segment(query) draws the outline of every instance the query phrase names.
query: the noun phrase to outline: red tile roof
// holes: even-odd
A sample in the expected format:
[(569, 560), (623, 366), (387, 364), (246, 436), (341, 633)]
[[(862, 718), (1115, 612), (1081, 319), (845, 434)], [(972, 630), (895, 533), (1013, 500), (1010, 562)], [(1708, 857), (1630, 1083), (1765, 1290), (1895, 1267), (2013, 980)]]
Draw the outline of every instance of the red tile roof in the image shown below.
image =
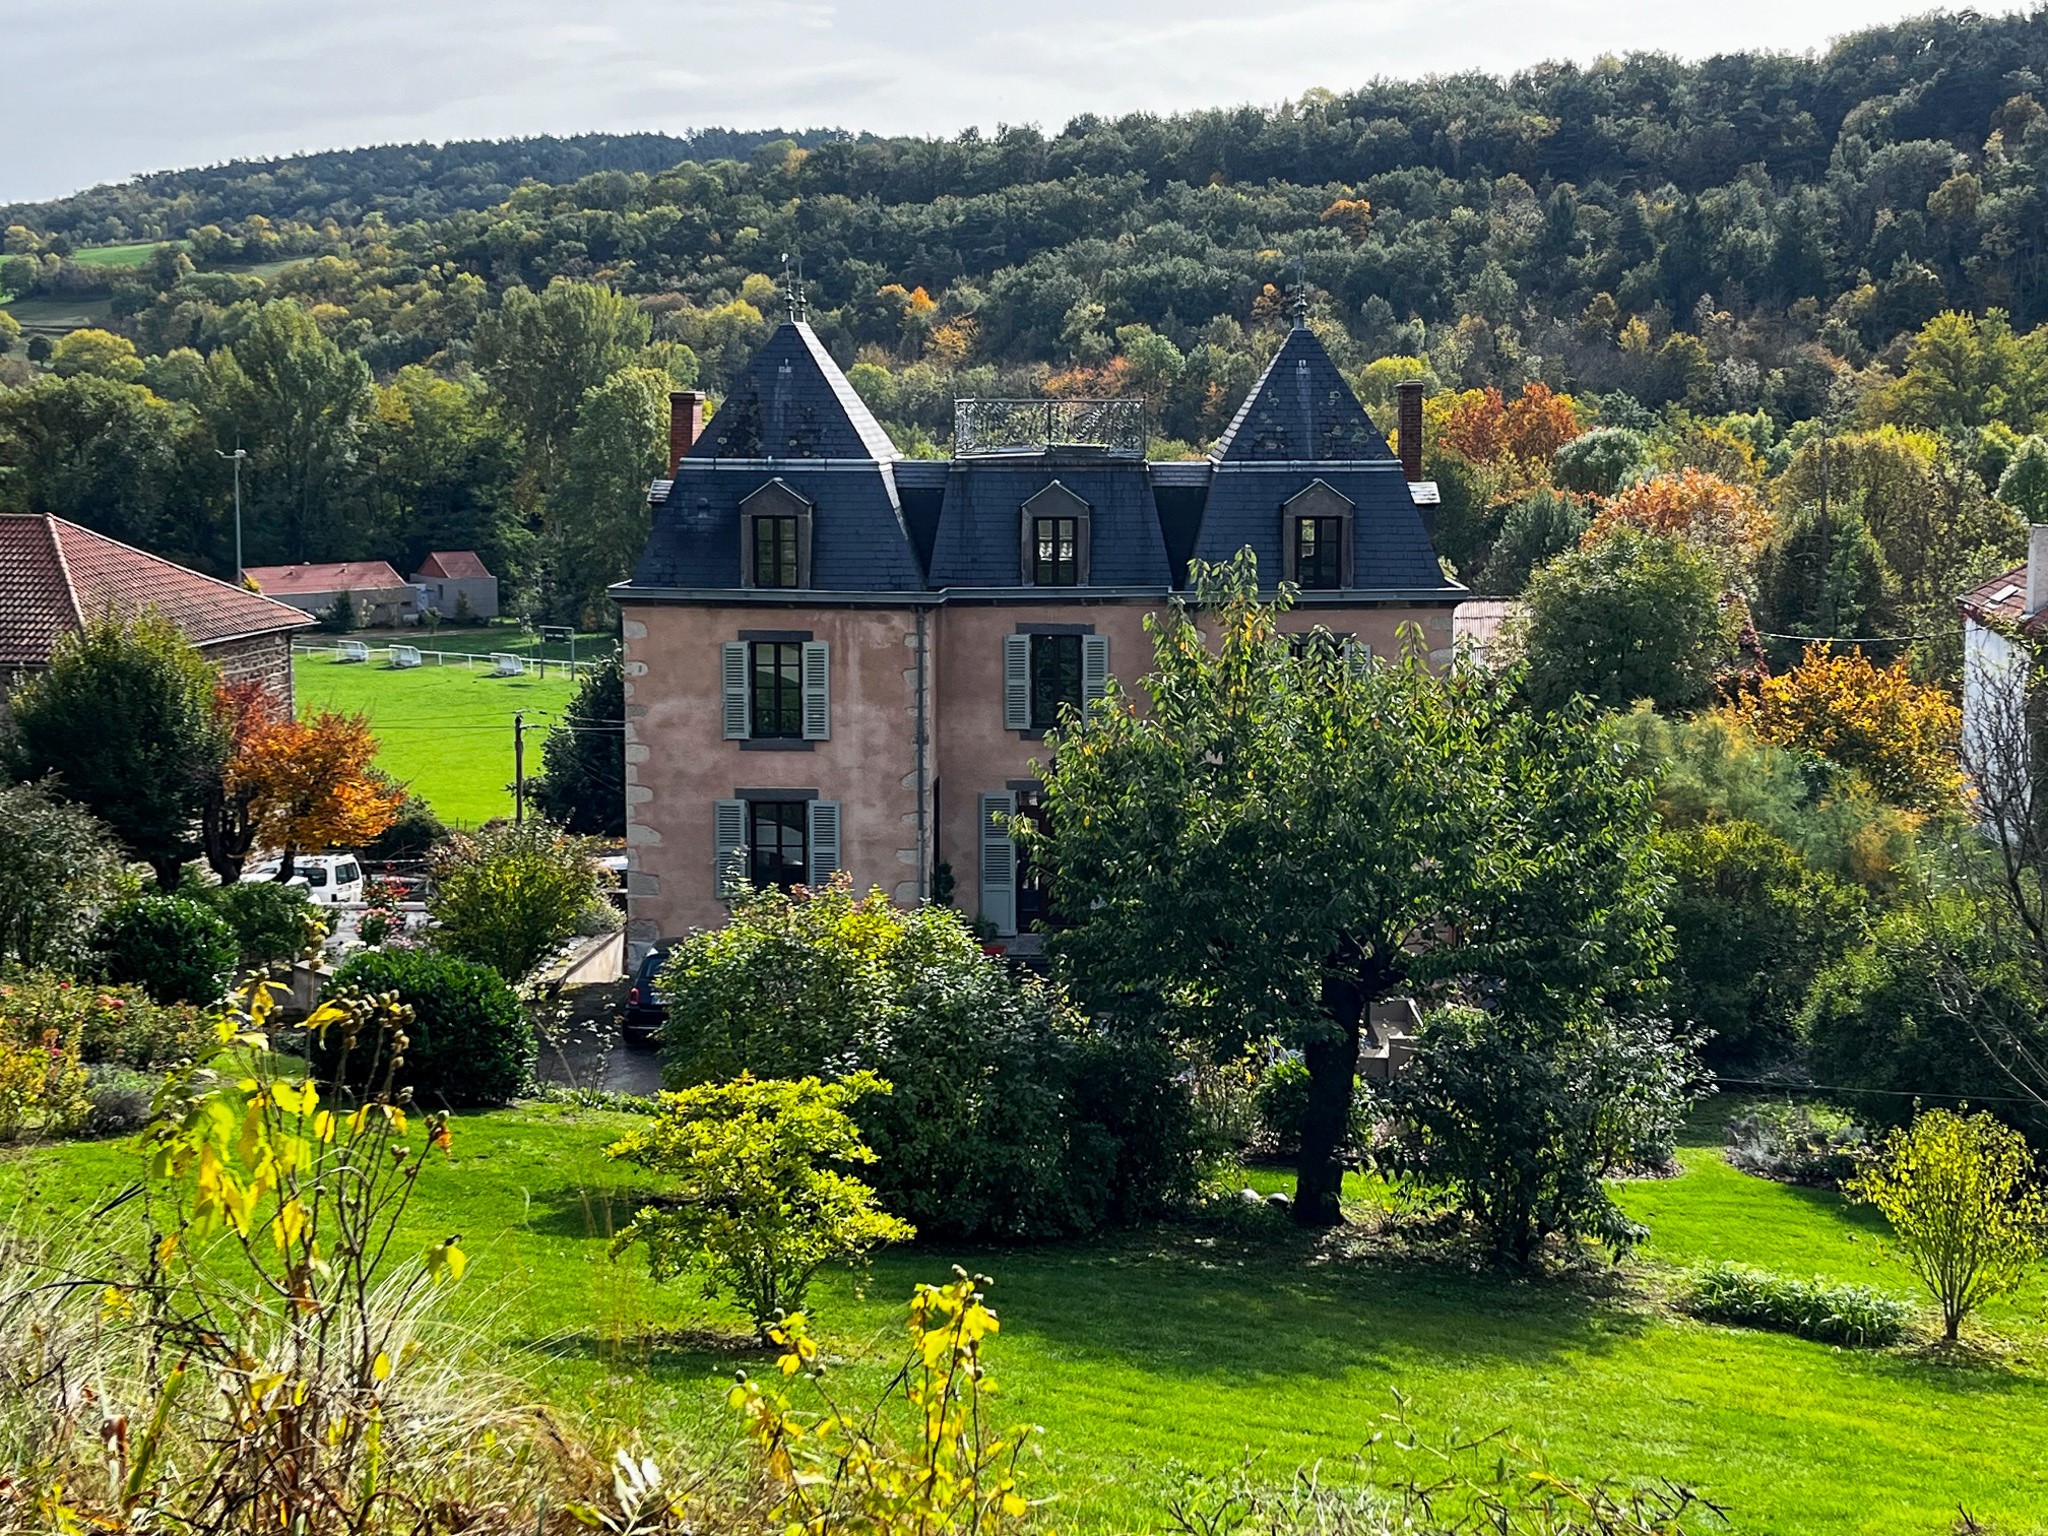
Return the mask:
[(323, 595), (345, 590), (366, 593), (395, 588), (408, 589), (409, 585), (387, 561), (360, 561), (305, 564), (247, 568), (247, 575), (255, 580), (265, 593), (282, 598), (312, 594)]
[(2018, 624), (2024, 619), (2027, 631), (2039, 631), (2048, 621), (2048, 609), (2026, 620), (2025, 609), (2027, 582), (2027, 566), (2023, 564), (1986, 582), (1961, 597), (1959, 601), (1964, 613), (1981, 620)]
[(420, 577), (432, 577), (447, 580), (456, 580), (489, 578), (491, 574), (475, 551), (434, 551), (429, 553), (416, 575)]
[(0, 514), (0, 666), (46, 665), (58, 637), (92, 619), (133, 616), (148, 608), (157, 611), (198, 646), (303, 627), (312, 621), (301, 611), (185, 568), (54, 516), (38, 514)]

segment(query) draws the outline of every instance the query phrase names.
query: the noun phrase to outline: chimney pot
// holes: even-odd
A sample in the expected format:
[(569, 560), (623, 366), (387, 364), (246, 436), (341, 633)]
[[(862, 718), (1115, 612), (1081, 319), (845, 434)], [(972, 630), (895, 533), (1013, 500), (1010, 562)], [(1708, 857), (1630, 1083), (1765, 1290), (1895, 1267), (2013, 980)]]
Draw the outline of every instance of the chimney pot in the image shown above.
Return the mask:
[(669, 475), (673, 477), (682, 460), (691, 450), (703, 427), (705, 394), (696, 390), (679, 390), (670, 392)]
[(2048, 524), (2036, 524), (2030, 526), (2025, 588), (2025, 616), (2031, 618), (2048, 605)]
[(1420, 380), (1408, 380), (1397, 385), (1397, 437), (1399, 457), (1405, 479), (1412, 483), (1422, 480), (1423, 417), (1422, 408), (1424, 385)]

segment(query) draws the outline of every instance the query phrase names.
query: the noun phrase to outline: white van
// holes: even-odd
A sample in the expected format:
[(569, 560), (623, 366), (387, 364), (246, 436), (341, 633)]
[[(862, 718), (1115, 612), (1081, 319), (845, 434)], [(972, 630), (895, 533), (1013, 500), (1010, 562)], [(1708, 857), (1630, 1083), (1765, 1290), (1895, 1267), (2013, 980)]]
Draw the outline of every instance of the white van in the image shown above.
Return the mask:
[[(298, 855), (293, 875), (287, 884), (304, 888), (314, 904), (332, 906), (361, 905), (365, 895), (364, 875), (357, 857), (351, 854)], [(275, 880), (282, 866), (282, 860), (267, 860), (248, 869), (245, 878), (255, 880)]]

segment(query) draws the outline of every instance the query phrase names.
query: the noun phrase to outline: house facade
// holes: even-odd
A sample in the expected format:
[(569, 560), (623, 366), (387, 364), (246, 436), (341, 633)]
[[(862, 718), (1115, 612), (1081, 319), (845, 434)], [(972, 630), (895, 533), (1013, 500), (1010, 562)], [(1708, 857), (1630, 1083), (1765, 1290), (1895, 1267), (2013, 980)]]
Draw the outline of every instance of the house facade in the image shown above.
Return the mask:
[(498, 581), (474, 551), (430, 551), (411, 580), (424, 606), (433, 608), (443, 619), (472, 618), (481, 620), (496, 617), (499, 611)]
[(389, 627), (416, 621), (418, 614), (418, 593), (387, 561), (351, 561), (246, 568), (246, 574), (265, 595), (316, 617), (327, 615), (344, 592), (350, 593), (360, 626)]
[(1420, 386), (1403, 390), (1405, 462), (1392, 452), (1310, 330), (1294, 327), (1206, 461), (1147, 463), (1141, 401), (961, 401), (951, 460), (903, 460), (808, 325), (793, 319), (778, 328), (708, 427), (699, 431), (700, 396), (676, 397), (671, 475), (651, 486), (652, 533), (633, 579), (611, 589), (622, 610), (626, 675), (629, 938), (642, 945), (722, 922), (727, 896), (743, 883), (817, 884), (839, 870), (908, 904), (942, 894), (1014, 952), (1033, 950), (1042, 897), (998, 818), (1032, 809), (1045, 735), (1063, 709), (1097, 697), (1109, 676), (1137, 677), (1150, 666), (1144, 620), (1186, 589), (1189, 563), (1254, 550), (1261, 572), (1300, 584), (1290, 629), (1326, 628), (1363, 652), (1392, 653), (1401, 625), (1419, 624), (1433, 652), (1449, 653), (1454, 605), (1468, 593), (1441, 574), (1420, 504)]
[(1988, 580), (1959, 599), (1964, 638), (1962, 759), (1974, 779), (1988, 816), (1992, 805), (2015, 810), (2031, 784), (2031, 732), (2024, 717), (2025, 696), (2031, 682), (2032, 646), (2048, 633), (2048, 524), (2031, 526), (2027, 562)]
[(0, 715), (4, 715), (6, 691), (46, 667), (61, 635), (107, 617), (131, 619), (148, 610), (174, 624), (227, 680), (260, 679), (288, 709), (292, 702), (291, 638), (314, 622), (296, 609), (185, 568), (60, 518), (39, 514), (0, 514)]

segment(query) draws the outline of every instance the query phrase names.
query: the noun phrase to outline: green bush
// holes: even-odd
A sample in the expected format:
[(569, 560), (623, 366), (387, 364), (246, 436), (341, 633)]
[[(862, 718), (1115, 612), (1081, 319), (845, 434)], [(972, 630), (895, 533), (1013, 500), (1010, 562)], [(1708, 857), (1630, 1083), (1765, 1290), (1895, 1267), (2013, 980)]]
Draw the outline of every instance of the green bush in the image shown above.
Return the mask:
[(700, 1267), (706, 1296), (728, 1293), (746, 1310), (763, 1340), (777, 1321), (803, 1308), (809, 1283), (822, 1264), (860, 1258), (879, 1243), (909, 1239), (915, 1229), (878, 1208), (874, 1190), (842, 1169), (875, 1161), (845, 1109), (864, 1097), (888, 1094), (889, 1085), (863, 1072), (839, 1081), (758, 1081), (749, 1077), (662, 1095), (657, 1114), (610, 1147), (606, 1155), (631, 1161), (669, 1180), (662, 1204), (641, 1209), (613, 1245), (615, 1253), (636, 1242), (647, 1243), (653, 1278), (663, 1281)]
[(207, 904), (180, 896), (151, 894), (127, 899), (106, 910), (95, 927), (93, 943), (99, 974), (110, 982), (138, 984), (158, 1003), (214, 1004), (221, 998), (234, 972), (240, 950), (233, 927)]
[[(1263, 1134), (1270, 1150), (1281, 1155), (1293, 1155), (1299, 1148), (1304, 1118), (1307, 1114), (1310, 1073), (1300, 1054), (1290, 1053), (1275, 1057), (1261, 1073), (1256, 1093)], [(1352, 1138), (1354, 1148), (1364, 1147), (1369, 1137), (1370, 1096), (1362, 1083), (1354, 1095)]]
[(1848, 1115), (1824, 1105), (1771, 1103), (1758, 1105), (1729, 1121), (1725, 1159), (1739, 1170), (1787, 1183), (1836, 1189), (1858, 1171), (1870, 1145), (1865, 1130)]
[(216, 1037), (213, 1023), (202, 1009), (187, 1004), (156, 1004), (142, 989), (132, 986), (101, 985), (46, 973), (31, 973), (0, 983), (0, 1029), (25, 1038), (53, 1029), (59, 1038), (69, 1039), (75, 1030), (83, 1062), (152, 1070), (200, 1056)]
[(1060, 990), (1014, 973), (986, 955), (955, 913), (934, 907), (902, 912), (879, 892), (857, 899), (843, 882), (800, 899), (771, 889), (738, 901), (728, 924), (680, 944), (663, 972), (665, 1077), (674, 1089), (736, 1077), (797, 1078), (868, 1069), (894, 1086), (892, 1094), (864, 1099), (851, 1112), (880, 1159), (872, 1178), (887, 1208), (931, 1235), (1031, 1237), (1077, 1232), (1155, 1210), (1193, 1176), (1196, 1136), (1181, 1064), (1164, 1053), (1110, 1043), (1079, 1018)]
[[(512, 987), (490, 967), (432, 950), (360, 951), (336, 973), (329, 994), (347, 991), (370, 995), (392, 992), (414, 1012), (396, 1081), (423, 1103), (454, 1106), (502, 1104), (520, 1094), (531, 1080), (538, 1053), (533, 1027)], [(315, 1070), (326, 1080), (357, 1088), (374, 1081), (383, 1064), (376, 1046), (354, 1045), (332, 1030), (313, 1037), (310, 1052)]]
[(1738, 1326), (1789, 1332), (1818, 1342), (1885, 1347), (1900, 1340), (1914, 1315), (1910, 1304), (1872, 1288), (1820, 1279), (1800, 1280), (1746, 1265), (1720, 1262), (1693, 1275), (1682, 1301), (1685, 1310), (1704, 1320)]
[(396, 817), (377, 837), (361, 849), (361, 857), (372, 862), (383, 862), (426, 859), (450, 833), (429, 802), (407, 792), (401, 801)]
[(207, 888), (199, 896), (233, 928), (240, 949), (239, 964), (243, 970), (258, 969), (296, 957), (308, 944), (308, 920), (317, 917), (309, 896), (302, 888), (273, 881), (243, 881), (234, 884)]
[(435, 858), (430, 912), (438, 925), (436, 944), (454, 955), (490, 966), (511, 983), (526, 977), (561, 943), (611, 912), (604, 899), (604, 876), (590, 844), (536, 817), (522, 824), (497, 823), (452, 839)]

